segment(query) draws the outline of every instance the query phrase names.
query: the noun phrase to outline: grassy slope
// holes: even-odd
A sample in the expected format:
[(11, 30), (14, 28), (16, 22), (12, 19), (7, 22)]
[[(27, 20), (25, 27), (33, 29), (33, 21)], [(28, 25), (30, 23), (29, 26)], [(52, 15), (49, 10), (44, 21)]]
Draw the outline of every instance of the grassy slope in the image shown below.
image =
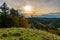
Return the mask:
[[(30, 29), (18, 28), (9, 28), (11, 29), (7, 28), (5, 29), (0, 29), (0, 40), (60, 40), (60, 36), (55, 35), (44, 31), (34, 29)], [(4, 34), (5, 34), (5, 36), (1, 36)], [(19, 33), (21, 35), (16, 34)], [(15, 34), (15, 35), (14, 36), (14, 34)]]

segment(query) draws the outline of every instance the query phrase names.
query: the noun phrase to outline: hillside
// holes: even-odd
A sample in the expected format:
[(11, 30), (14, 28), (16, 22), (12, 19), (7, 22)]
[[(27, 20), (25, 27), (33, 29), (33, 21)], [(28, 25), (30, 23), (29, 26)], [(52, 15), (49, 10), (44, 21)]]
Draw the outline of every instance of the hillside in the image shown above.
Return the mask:
[[(44, 25), (50, 25), (50, 24), (53, 25), (55, 28), (60, 28), (60, 18), (40, 18), (40, 17), (27, 18), (29, 22), (34, 27), (36, 24), (34, 24), (34, 22), (38, 22), (38, 23), (40, 22), (40, 23), (42, 23), (39, 25), (39, 28), (41, 24), (44, 24)], [(33, 24), (32, 24), (33, 23)], [(37, 27), (37, 26), (36, 27)]]
[(2, 29), (1, 27), (0, 32), (0, 40), (60, 40), (60, 36), (59, 36), (49, 33), (48, 32), (35, 29), (29, 29), (25, 28), (27, 29), (23, 28), (4, 28)]

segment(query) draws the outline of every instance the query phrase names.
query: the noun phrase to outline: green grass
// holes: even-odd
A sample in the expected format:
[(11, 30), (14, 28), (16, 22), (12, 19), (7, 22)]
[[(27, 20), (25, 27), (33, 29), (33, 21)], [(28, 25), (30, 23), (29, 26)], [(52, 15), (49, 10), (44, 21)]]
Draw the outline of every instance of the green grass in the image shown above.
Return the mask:
[(48, 32), (35, 29), (29, 29), (25, 28), (27, 29), (23, 28), (4, 28), (2, 29), (1, 27), (0, 32), (0, 40), (60, 40), (60, 36), (55, 35), (51, 33), (48, 33)]
[(60, 28), (56, 28), (59, 30), (60, 32)]

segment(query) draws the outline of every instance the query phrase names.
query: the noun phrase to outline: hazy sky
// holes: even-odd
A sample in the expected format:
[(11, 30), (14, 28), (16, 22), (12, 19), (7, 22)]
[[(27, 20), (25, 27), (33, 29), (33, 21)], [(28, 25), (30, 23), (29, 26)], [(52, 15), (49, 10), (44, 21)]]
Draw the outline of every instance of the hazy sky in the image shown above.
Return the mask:
[(0, 5), (4, 2), (6, 2), (9, 7), (13, 7), (17, 9), (18, 9), (23, 5), (30, 5), (35, 9), (33, 10), (37, 12), (36, 15), (49, 13), (52, 12), (60, 12), (60, 0), (0, 0)]

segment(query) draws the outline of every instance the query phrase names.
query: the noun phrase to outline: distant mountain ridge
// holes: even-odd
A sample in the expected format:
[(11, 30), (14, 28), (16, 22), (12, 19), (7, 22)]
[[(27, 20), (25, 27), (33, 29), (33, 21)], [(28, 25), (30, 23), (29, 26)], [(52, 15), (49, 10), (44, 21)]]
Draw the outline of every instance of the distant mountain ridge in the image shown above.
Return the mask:
[(41, 16), (37, 16), (39, 17), (44, 18), (60, 18), (60, 12), (55, 12), (57, 13), (51, 13), (45, 14)]

